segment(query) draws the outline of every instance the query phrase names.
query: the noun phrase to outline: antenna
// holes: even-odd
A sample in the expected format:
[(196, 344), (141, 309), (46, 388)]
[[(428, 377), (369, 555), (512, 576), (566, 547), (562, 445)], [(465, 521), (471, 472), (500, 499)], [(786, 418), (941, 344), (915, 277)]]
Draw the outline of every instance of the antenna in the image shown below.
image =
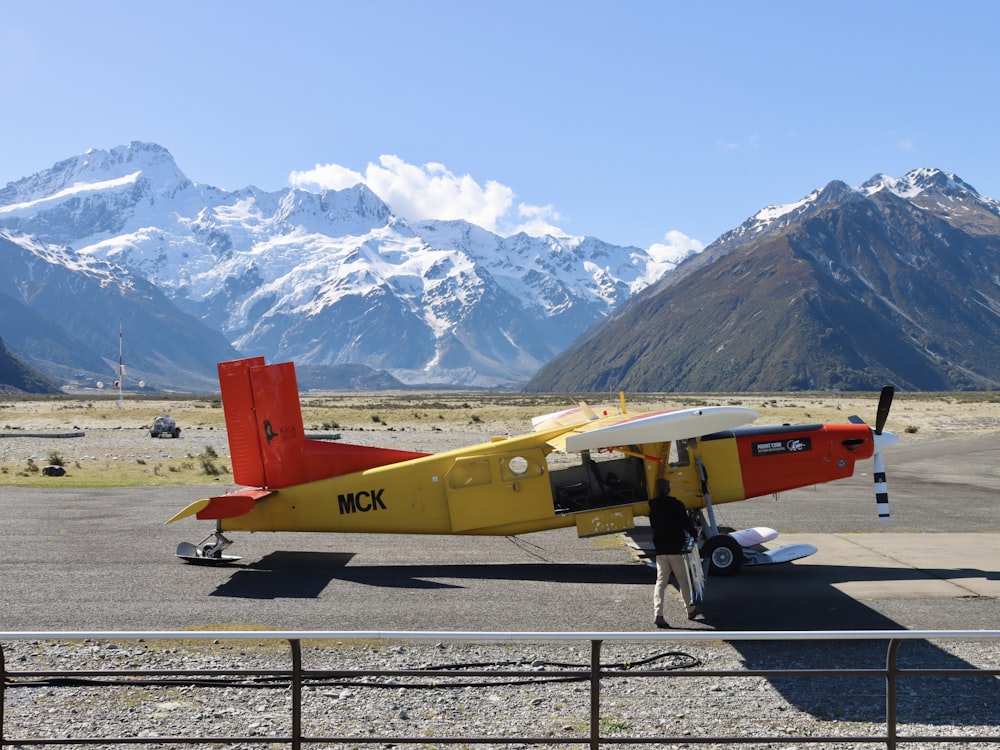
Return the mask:
[(123, 409), (123, 394), (122, 387), (125, 371), (123, 364), (123, 333), (122, 322), (120, 318), (119, 325), (119, 360), (117, 377), (115, 383), (118, 390), (118, 408)]

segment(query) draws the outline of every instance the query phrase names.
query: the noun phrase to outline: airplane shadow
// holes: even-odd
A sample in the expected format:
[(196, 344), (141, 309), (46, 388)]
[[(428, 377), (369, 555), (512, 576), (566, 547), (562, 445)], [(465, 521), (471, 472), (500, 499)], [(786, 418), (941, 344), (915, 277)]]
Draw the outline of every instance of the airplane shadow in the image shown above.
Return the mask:
[(594, 584), (644, 584), (649, 582), (649, 574), (643, 568), (633, 565), (610, 566), (600, 565), (535, 563), (511, 565), (485, 564), (438, 565), (401, 565), (348, 567), (354, 553), (292, 552), (281, 551), (270, 554), (253, 563), (240, 565), (226, 582), (217, 586), (212, 596), (255, 599), (300, 598), (318, 598), (323, 590), (334, 580), (381, 588), (421, 590), (465, 588), (461, 583), (449, 583), (439, 579), (530, 581)]
[(317, 598), (335, 576), (335, 571), (346, 567), (353, 557), (354, 553), (330, 553), (291, 551), (272, 553), (253, 563), (234, 565), (235, 571), (226, 582), (219, 585), (210, 595), (220, 597), (251, 599), (282, 599)]

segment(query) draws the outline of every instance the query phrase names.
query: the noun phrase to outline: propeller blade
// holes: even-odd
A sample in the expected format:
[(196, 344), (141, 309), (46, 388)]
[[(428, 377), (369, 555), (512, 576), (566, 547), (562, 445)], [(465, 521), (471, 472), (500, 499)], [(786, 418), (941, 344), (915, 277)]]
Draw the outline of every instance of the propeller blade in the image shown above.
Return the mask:
[(874, 461), (873, 474), (877, 510), (879, 521), (888, 523), (890, 516), (889, 503), (884, 462), (880, 453), (875, 453), (873, 457)]
[(881, 522), (889, 522), (890, 513), (885, 468), (881, 452), (883, 448), (887, 448), (898, 442), (898, 436), (888, 432), (884, 433), (883, 429), (888, 418), (894, 395), (894, 388), (890, 386), (884, 386), (881, 392), (876, 412), (875, 426), (873, 430), (875, 449), (873, 457), (873, 477), (878, 517)]
[(889, 414), (894, 394), (894, 386), (886, 386), (882, 389), (876, 412), (875, 431), (876, 436), (882, 434), (883, 429)]

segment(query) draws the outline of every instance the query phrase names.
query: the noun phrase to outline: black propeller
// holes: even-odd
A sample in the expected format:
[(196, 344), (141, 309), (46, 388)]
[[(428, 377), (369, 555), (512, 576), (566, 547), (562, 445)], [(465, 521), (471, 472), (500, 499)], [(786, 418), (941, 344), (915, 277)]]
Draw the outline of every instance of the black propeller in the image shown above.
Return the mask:
[(894, 386), (886, 386), (882, 389), (876, 412), (875, 435), (881, 435), (891, 407), (894, 395)]

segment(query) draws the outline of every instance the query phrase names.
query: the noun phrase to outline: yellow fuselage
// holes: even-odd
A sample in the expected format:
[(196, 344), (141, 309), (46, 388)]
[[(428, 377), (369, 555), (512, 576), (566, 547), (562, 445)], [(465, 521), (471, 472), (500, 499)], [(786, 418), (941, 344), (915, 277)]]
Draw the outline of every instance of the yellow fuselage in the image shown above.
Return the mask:
[(552, 479), (545, 455), (552, 451), (536, 433), (424, 457), (277, 490), (244, 515), (221, 520), (222, 531), (304, 531), (327, 532), (508, 535), (577, 526), (582, 534), (603, 533), (632, 527), (632, 517), (648, 512), (645, 491), (634, 503), (616, 507), (611, 515), (606, 508), (587, 513), (558, 513), (554, 503)]

